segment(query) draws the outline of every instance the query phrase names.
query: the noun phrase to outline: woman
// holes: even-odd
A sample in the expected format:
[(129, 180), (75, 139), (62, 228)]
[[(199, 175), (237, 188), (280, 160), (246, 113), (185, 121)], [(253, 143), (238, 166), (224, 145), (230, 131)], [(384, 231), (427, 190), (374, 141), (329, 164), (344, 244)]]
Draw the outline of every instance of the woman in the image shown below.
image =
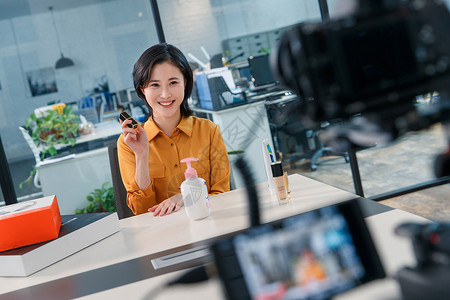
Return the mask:
[(123, 132), (118, 141), (118, 156), (122, 179), (127, 190), (127, 204), (136, 215), (149, 211), (161, 216), (177, 211), (183, 204), (179, 188), (184, 179), (185, 164), (181, 165), (180, 160), (187, 157), (195, 157), (200, 160), (191, 164), (197, 171), (199, 177), (205, 179), (209, 194), (212, 195), (229, 191), (229, 184), (230, 166), (225, 146), (218, 126), (208, 120), (191, 116), (191, 112), (188, 106), (188, 99), (192, 91), (193, 81), (192, 71), (185, 57), (178, 48), (171, 45), (163, 43), (151, 47), (144, 52), (134, 66), (133, 75), (134, 86), (138, 96), (144, 101), (150, 111), (148, 120), (135, 130), (127, 126), (132, 120), (121, 122)]

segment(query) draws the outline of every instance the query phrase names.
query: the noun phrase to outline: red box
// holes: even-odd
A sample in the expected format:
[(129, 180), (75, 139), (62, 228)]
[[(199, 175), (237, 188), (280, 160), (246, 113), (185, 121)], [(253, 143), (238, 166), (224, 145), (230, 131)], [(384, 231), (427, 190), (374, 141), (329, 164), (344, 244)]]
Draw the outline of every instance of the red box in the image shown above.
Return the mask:
[(0, 252), (3, 251), (54, 239), (58, 237), (61, 225), (61, 217), (56, 196), (50, 196), (0, 207)]

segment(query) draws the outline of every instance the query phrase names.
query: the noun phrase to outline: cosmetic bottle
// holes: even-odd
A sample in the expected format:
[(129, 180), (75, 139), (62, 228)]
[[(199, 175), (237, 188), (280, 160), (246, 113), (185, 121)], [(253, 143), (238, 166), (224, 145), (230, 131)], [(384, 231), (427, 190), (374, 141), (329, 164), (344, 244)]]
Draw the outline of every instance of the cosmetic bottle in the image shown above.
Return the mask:
[(187, 169), (185, 172), (185, 180), (181, 185), (181, 192), (184, 204), (188, 217), (192, 220), (199, 220), (208, 217), (210, 213), (210, 206), (208, 193), (205, 180), (203, 178), (199, 178), (195, 169), (191, 167), (191, 161), (198, 161), (198, 159), (194, 157), (189, 157), (181, 160), (183, 162), (187, 164)]
[(287, 189), (285, 176), (282, 167), (281, 162), (276, 162), (271, 164), (271, 167), (272, 171), (275, 190), (278, 202), (281, 205), (287, 204), (289, 200)]

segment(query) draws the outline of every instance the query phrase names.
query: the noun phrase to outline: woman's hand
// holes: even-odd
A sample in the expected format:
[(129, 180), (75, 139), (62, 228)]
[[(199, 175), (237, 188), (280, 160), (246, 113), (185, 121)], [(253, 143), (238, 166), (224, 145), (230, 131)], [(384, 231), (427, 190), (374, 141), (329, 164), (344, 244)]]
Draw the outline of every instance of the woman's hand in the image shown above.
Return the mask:
[(139, 125), (136, 130), (133, 129), (127, 126), (133, 122), (130, 120), (126, 120), (124, 121), (120, 120), (121, 127), (123, 132), (124, 140), (125, 144), (129, 146), (136, 154), (148, 153), (148, 141), (146, 131)]
[(182, 196), (181, 194), (177, 194), (173, 196), (152, 207), (148, 209), (149, 212), (153, 212), (153, 216), (158, 216), (168, 215), (179, 210), (183, 205), (183, 201)]

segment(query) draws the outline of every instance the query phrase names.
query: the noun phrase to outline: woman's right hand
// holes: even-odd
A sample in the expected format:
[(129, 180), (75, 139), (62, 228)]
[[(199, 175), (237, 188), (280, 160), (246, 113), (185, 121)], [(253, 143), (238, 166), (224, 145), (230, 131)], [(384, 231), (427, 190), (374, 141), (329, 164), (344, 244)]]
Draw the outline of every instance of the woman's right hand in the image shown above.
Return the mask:
[(125, 144), (129, 146), (136, 154), (144, 153), (148, 153), (148, 141), (146, 131), (139, 125), (136, 130), (129, 127), (127, 125), (132, 123), (132, 120), (126, 120), (124, 121), (120, 120), (121, 127), (123, 132), (124, 140)]

